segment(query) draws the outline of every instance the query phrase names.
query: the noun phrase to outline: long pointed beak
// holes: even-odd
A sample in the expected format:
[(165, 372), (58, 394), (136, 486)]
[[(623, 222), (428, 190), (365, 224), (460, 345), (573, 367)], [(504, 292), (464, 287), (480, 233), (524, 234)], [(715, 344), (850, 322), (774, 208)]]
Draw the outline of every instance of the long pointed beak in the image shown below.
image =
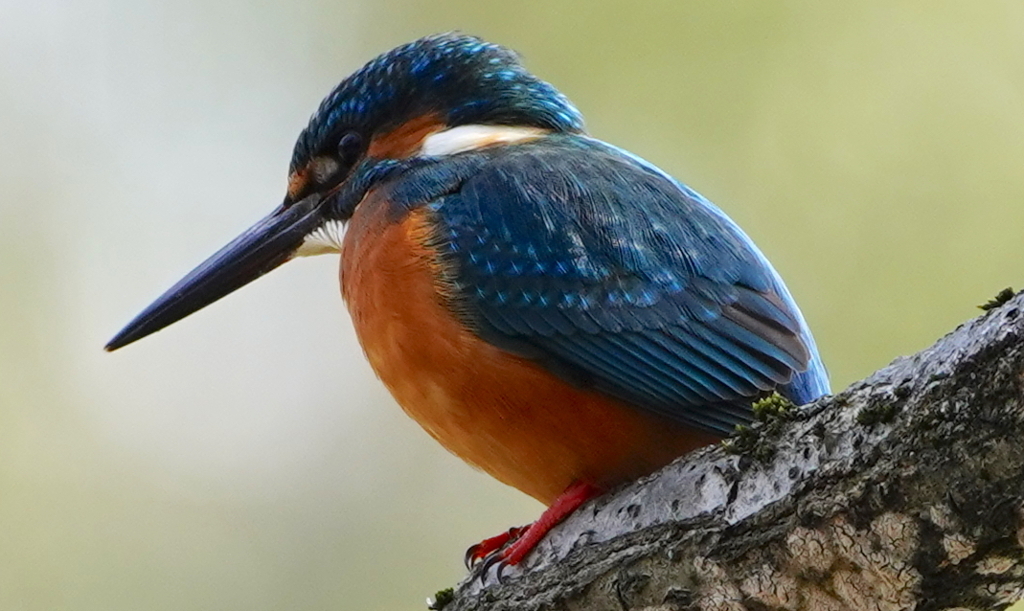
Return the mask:
[(282, 206), (244, 232), (201, 264), (168, 290), (138, 315), (105, 346), (105, 350), (113, 351), (162, 329), (210, 304), (276, 268), (292, 258), (307, 236), (324, 222), (324, 216), (320, 207), (321, 195), (314, 194), (287, 207)]

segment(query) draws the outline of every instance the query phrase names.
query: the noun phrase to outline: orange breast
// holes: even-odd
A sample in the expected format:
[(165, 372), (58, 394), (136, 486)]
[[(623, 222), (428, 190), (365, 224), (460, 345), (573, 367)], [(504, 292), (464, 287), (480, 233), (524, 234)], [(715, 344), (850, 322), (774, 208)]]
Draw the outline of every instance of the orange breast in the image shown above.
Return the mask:
[(592, 391), (572, 387), (529, 361), (502, 351), (480, 339), (451, 315), (439, 293), (437, 254), (423, 244), (430, 231), (426, 210), (416, 210), (397, 223), (388, 222), (385, 205), (371, 195), (359, 205), (344, 238), (341, 269), (342, 289), (360, 341), (372, 366), (404, 410), (450, 451), (496, 478), (549, 505), (573, 481), (586, 481), (606, 488), (649, 473), (686, 452), (714, 441), (715, 437), (676, 424)]

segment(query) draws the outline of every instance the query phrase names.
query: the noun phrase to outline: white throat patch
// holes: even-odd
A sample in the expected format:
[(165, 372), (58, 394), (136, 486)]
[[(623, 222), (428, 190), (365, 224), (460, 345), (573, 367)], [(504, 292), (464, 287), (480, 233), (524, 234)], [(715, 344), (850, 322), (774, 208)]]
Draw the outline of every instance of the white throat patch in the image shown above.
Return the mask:
[(311, 256), (341, 252), (342, 242), (345, 226), (340, 220), (328, 220), (320, 227), (305, 237), (304, 241), (295, 252), (295, 256)]
[(548, 130), (534, 127), (519, 127), (492, 125), (482, 125), (474, 124), (460, 126), (431, 134), (424, 139), (419, 153), (424, 156), (445, 156), (499, 144), (508, 144), (536, 139), (548, 134)]

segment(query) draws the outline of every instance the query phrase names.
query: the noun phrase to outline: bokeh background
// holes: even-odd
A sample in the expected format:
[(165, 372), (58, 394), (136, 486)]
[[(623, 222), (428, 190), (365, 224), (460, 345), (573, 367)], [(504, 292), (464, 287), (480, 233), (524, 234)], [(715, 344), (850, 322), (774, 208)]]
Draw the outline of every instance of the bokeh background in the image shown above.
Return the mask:
[(281, 201), (292, 141), (328, 89), (378, 52), (425, 34), (458, 28), (519, 49), (535, 72), (559, 86), (586, 113), (592, 133), (650, 159), (720, 204), (755, 238), (787, 280), (815, 332), (837, 389), (928, 343), (979, 311), (975, 307), (1006, 286), (1024, 284), (1024, 4), (1018, 1), (754, 2), (544, 2), (284, 0), (0, 0), (0, 546), (0, 610), (134, 610), (421, 609), (425, 597), (462, 577), (461, 555), (467, 544), (537, 516), (539, 505), (449, 457), (401, 414), (364, 362), (338, 295), (335, 257), (298, 261), (166, 331), (111, 356), (100, 349), (114, 331), (185, 272)]

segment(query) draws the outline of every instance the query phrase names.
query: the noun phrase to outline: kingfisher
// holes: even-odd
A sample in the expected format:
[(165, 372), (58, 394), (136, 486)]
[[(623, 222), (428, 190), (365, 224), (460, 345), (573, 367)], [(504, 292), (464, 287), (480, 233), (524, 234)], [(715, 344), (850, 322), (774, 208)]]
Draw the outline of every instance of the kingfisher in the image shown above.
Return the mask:
[(552, 527), (589, 500), (614, 487), (657, 470), (683, 454), (721, 439), (752, 418), (751, 403), (775, 391), (801, 405), (830, 392), (827, 376), (809, 328), (779, 275), (749, 237), (713, 203), (642, 158), (588, 135), (580, 112), (563, 94), (525, 69), (515, 51), (467, 35), (448, 33), (422, 38), (380, 55), (341, 82), (322, 102), (293, 146), (285, 198), (275, 210), (203, 262), (132, 320), (105, 348), (115, 350), (174, 323), (296, 257), (340, 252), (340, 289), (366, 357), (399, 405), (443, 446), (473, 466), (547, 505), (537, 522), (485, 540), (467, 551), (467, 565), (519, 564)]

